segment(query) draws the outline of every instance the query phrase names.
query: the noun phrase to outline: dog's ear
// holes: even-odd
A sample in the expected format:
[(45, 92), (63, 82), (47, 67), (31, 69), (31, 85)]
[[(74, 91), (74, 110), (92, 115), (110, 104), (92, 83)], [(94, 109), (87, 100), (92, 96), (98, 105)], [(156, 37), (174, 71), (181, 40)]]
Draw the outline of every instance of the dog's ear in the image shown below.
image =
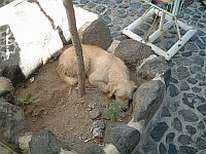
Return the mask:
[(108, 84), (109, 92), (108, 97), (111, 98), (115, 93), (117, 89), (117, 83), (113, 82), (112, 82)]

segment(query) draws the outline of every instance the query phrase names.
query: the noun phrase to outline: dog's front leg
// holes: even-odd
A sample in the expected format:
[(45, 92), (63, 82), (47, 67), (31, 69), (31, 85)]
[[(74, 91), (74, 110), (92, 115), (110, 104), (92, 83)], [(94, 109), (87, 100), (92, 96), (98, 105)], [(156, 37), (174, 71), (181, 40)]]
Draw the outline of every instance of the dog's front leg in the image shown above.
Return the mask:
[(99, 76), (99, 73), (95, 73), (95, 72), (91, 74), (88, 79), (89, 79), (90, 84), (94, 85), (95, 86), (99, 89), (105, 93), (108, 93), (109, 92), (109, 88), (107, 84), (102, 80), (104, 79)]

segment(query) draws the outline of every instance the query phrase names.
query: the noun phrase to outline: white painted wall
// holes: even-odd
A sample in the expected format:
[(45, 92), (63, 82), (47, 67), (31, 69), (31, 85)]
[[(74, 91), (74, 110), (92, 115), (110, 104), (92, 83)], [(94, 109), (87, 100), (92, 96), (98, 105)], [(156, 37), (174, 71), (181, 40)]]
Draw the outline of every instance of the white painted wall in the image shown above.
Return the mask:
[[(17, 0), (1, 8), (0, 9), (0, 25), (8, 24), (21, 50), (20, 53), (20, 61), (19, 65), (23, 73), (27, 78), (40, 64), (45, 64), (50, 57), (60, 49), (64, 46), (63, 45), (57, 30), (53, 29), (51, 24), (47, 17), (40, 11), (40, 9), (36, 3), (31, 3), (24, 0)], [(70, 39), (70, 36), (66, 14), (63, 4), (63, 0), (39, 0), (40, 4), (45, 11), (54, 21), (56, 27), (60, 26), (66, 39)], [(97, 19), (98, 17), (97, 15), (89, 12), (80, 8), (74, 7), (75, 11), (77, 23), (78, 30), (83, 24), (87, 22), (91, 22)]]

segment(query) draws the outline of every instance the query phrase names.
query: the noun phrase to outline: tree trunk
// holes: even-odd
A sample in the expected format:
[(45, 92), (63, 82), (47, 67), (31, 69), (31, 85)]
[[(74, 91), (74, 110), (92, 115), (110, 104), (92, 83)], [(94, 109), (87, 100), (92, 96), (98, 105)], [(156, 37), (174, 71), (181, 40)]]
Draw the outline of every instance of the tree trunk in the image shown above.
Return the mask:
[(73, 4), (72, 0), (64, 0), (63, 3), (65, 7), (67, 15), (69, 27), (71, 35), (72, 43), (75, 49), (76, 57), (77, 57), (78, 69), (78, 88), (80, 97), (82, 97), (85, 93), (85, 72), (84, 61), (83, 56), (82, 49), (78, 33), (76, 25), (75, 13), (74, 11)]

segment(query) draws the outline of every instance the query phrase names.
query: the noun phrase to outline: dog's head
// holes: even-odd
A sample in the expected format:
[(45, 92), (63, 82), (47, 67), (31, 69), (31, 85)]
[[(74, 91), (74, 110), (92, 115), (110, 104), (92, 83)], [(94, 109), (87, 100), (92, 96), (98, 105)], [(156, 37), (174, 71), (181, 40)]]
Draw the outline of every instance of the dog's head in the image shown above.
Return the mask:
[(111, 86), (112, 90), (109, 92), (111, 92), (110, 94), (110, 98), (113, 94), (114, 95), (116, 100), (124, 103), (128, 103), (129, 106), (132, 102), (133, 94), (135, 91), (137, 87), (133, 81), (123, 80), (124, 81), (120, 81), (117, 83), (113, 84), (112, 88)]

